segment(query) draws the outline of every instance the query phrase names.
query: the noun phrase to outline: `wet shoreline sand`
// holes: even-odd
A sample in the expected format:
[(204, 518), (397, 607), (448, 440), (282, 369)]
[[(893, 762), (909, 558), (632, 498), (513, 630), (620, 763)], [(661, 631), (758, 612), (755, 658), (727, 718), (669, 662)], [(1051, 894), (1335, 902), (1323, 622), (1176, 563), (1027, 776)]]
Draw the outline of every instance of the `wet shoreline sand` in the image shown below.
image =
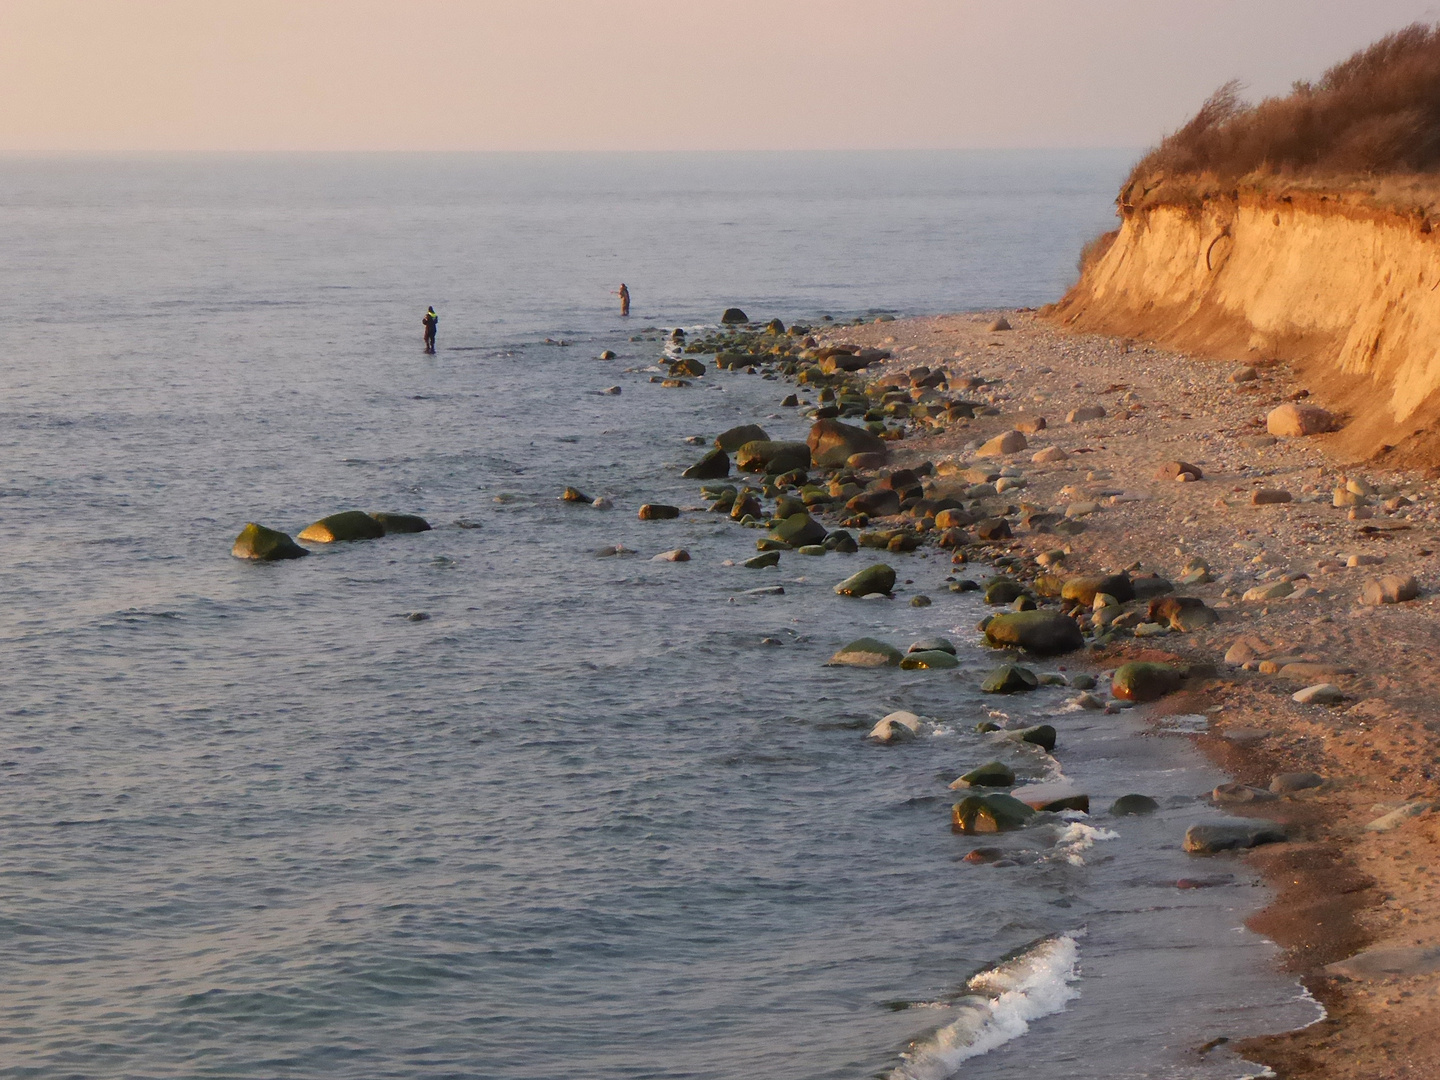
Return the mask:
[[(1058, 511), (1082, 502), (1083, 532), (1070, 536), (1024, 530), (981, 549), (1025, 558), (1063, 549), (1063, 575), (1149, 570), (1176, 582), (1202, 559), (1212, 579), (1180, 588), (1220, 612), (1218, 625), (1145, 639), (1121, 635), (1090, 655), (1101, 668), (1137, 658), (1198, 664), (1185, 689), (1157, 703), (1154, 713), (1202, 713), (1211, 719), (1198, 744), (1241, 783), (1267, 792), (1230, 813), (1283, 824), (1290, 841), (1256, 848), (1243, 857), (1266, 876), (1277, 896), (1249, 925), (1284, 947), (1287, 966), (1326, 1007), (1328, 1018), (1301, 1031), (1255, 1039), (1238, 1049), (1287, 1077), (1430, 1077), (1440, 1059), (1440, 1038), (1426, 1022), (1440, 1001), (1440, 965), (1426, 951), (1440, 935), (1440, 906), (1432, 892), (1440, 870), (1440, 816), (1429, 809), (1440, 794), (1436, 669), (1440, 484), (1424, 474), (1346, 463), (1328, 451), (1329, 435), (1276, 440), (1266, 435), (1265, 413), (1304, 390), (1282, 363), (1256, 360), (1254, 378), (1231, 379), (1238, 365), (1191, 357), (1136, 342), (1069, 333), (1026, 311), (1004, 312), (1013, 330), (989, 332), (994, 312), (827, 328), (818, 340), (886, 349), (892, 358), (866, 369), (868, 379), (924, 365), (987, 380), (963, 395), (986, 406), (975, 418), (916, 432), (893, 445), (892, 464), (975, 462), (978, 443), (1018, 426), (1029, 430), (1024, 450), (990, 462), (1018, 464), (1026, 486), (1010, 493), (1023, 508)], [(1377, 606), (1359, 602), (1365, 583), (1389, 574), (1416, 576), (1419, 599)], [(1273, 776), (1304, 771), (1323, 777), (1321, 785), (1267, 797)], [(1291, 695), (1318, 682), (1337, 686), (1342, 700), (1330, 705), (1296, 703)], [(1158, 472), (1169, 462), (1194, 464), (1204, 478), (1181, 484)], [(1100, 405), (1101, 419), (1066, 423), (1070, 410)], [(1351, 483), (1366, 493), (1337, 508), (1334, 490)], [(1198, 875), (1236, 855), (1196, 856)], [(1290, 501), (1255, 503), (1259, 489), (1286, 491)], [(1059, 460), (1036, 464), (1032, 456), (1050, 446), (1066, 452)], [(1269, 585), (1284, 596), (1246, 600)]]

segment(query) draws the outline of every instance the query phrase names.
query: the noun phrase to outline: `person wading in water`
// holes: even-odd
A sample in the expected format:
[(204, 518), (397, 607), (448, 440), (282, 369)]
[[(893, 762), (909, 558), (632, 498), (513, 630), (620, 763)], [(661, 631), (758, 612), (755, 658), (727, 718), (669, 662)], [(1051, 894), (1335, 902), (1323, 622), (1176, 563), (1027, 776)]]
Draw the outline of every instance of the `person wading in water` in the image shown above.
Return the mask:
[(629, 315), (630, 303), (630, 294), (627, 286), (623, 282), (619, 289), (618, 293), (621, 305), (621, 314), (624, 318)]
[(435, 353), (435, 343), (438, 324), (438, 317), (432, 305), (423, 318), (425, 351), (431, 354)]

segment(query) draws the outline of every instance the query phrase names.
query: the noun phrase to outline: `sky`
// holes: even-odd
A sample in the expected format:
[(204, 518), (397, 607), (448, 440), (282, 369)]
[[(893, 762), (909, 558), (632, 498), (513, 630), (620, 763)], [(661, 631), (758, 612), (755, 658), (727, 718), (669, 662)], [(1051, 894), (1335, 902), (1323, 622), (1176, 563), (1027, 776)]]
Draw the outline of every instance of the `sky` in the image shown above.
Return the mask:
[(1182, 123), (1217, 85), (1238, 76), (1252, 98), (1285, 91), (1376, 38), (1414, 21), (1440, 21), (1440, 3), (1416, 0), (584, 0), (0, 0), (0, 152), (12, 154), (133, 154), (214, 151), (737, 150), (1146, 146)]

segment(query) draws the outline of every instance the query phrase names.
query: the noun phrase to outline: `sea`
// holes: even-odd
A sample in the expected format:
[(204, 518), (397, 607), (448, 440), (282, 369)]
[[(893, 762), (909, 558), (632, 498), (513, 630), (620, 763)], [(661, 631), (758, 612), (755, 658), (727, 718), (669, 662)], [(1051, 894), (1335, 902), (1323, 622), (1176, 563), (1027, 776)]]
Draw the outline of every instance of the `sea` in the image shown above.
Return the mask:
[[(896, 600), (842, 600), (832, 587), (876, 554), (784, 555), (777, 569), (744, 569), (757, 533), (697, 508), (672, 521), (639, 521), (644, 501), (703, 508), (697, 484), (678, 475), (723, 428), (757, 421), (776, 438), (804, 437), (785, 383), (714, 368), (685, 389), (656, 383), (671, 329), (705, 332), (729, 305), (792, 324), (1041, 305), (1065, 291), (1083, 242), (1113, 224), (1113, 198), (1134, 151), (929, 153), (295, 156), (0, 160), (0, 1077), (633, 1080), (1230, 1080), (1260, 1072), (1227, 1049), (1236, 1039), (1313, 1022), (1321, 1013), (1243, 920), (1270, 895), (1240, 862), (1181, 854), (1185, 826), (1219, 816), (1200, 797), (1221, 779), (1186, 737), (1208, 720), (1076, 711), (1060, 685), (1004, 700), (980, 694), (979, 599), (947, 589), (948, 556), (900, 555)], [(1030, 778), (1065, 778), (1090, 793), (1095, 809), (992, 838), (952, 833), (950, 779), (996, 757)], [(346, 509), (423, 514), (434, 531), (324, 547), (297, 561), (257, 565), (231, 557), (231, 541), (250, 520), (289, 532)], [(953, 672), (827, 668), (838, 645), (867, 634), (898, 645), (941, 634), (959, 649)], [(894, 747), (866, 742), (869, 727), (897, 708), (926, 718), (922, 738)], [(975, 728), (982, 721), (1058, 728), (1053, 757)], [(1161, 803), (1153, 817), (1109, 818), (1103, 808), (1130, 791)], [(421, 316), (439, 312), (438, 351), (422, 352)], [(558, 500), (566, 485), (613, 504), (610, 510)], [(998, 863), (964, 861), (979, 846), (1001, 846)], [(625, 282), (635, 305), (624, 320), (613, 292)], [(690, 562), (651, 561), (681, 547)]]

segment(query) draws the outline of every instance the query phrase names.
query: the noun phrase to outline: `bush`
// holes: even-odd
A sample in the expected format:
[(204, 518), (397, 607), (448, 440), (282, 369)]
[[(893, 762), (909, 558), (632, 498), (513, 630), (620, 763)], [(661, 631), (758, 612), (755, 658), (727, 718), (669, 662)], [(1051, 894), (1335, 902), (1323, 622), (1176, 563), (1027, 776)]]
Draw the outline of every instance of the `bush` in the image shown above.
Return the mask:
[(1317, 83), (1297, 83), (1290, 94), (1247, 105), (1241, 100), (1239, 83), (1232, 81), (1218, 89), (1189, 122), (1161, 142), (1136, 164), (1121, 194), (1122, 207), (1138, 203), (1166, 177), (1206, 175), (1226, 184), (1253, 174), (1299, 179), (1353, 175), (1415, 174), (1440, 172), (1440, 27), (1417, 23), (1386, 37), (1329, 69)]

